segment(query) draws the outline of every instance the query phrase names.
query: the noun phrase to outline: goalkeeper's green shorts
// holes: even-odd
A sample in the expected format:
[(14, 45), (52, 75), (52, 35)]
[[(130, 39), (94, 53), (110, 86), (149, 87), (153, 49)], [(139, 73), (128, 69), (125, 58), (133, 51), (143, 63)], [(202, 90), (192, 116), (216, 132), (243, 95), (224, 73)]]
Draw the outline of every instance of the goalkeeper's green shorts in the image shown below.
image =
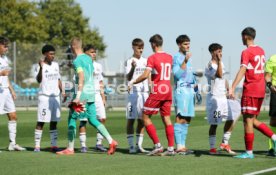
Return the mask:
[(86, 111), (78, 114), (77, 112), (76, 112), (72, 109), (70, 109), (69, 114), (69, 118), (71, 117), (73, 119), (79, 119), (81, 120), (86, 119), (91, 117), (91, 118), (95, 117), (96, 119), (96, 107), (94, 102), (87, 102), (85, 105)]

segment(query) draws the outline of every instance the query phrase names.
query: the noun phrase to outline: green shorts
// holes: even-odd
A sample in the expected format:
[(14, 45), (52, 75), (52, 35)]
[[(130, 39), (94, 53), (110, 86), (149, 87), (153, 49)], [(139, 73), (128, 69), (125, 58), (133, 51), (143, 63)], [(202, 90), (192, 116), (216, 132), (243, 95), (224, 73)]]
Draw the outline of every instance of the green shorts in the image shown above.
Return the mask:
[(78, 114), (79, 113), (77, 113), (73, 110), (71, 109), (69, 112), (69, 118), (72, 117), (70, 118), (77, 119), (81, 119), (79, 120), (90, 118), (91, 116), (91, 118), (95, 117), (96, 119), (96, 107), (94, 102), (90, 102), (85, 104), (86, 111)]

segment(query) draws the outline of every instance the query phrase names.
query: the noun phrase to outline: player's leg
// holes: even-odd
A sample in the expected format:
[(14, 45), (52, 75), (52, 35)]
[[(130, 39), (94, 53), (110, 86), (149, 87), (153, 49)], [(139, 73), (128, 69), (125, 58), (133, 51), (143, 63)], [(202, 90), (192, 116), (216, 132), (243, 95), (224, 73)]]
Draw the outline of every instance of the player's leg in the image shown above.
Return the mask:
[(60, 98), (58, 97), (50, 97), (51, 101), (50, 104), (51, 114), (50, 131), (49, 130), (50, 134), (51, 146), (51, 150), (52, 152), (56, 152), (60, 150), (59, 149), (57, 145), (58, 135), (57, 125), (60, 120), (61, 113)]
[(71, 110), (69, 111), (68, 124), (68, 145), (66, 149), (61, 151), (56, 152), (56, 154), (61, 155), (73, 155), (74, 153), (74, 143), (76, 136), (76, 119), (72, 117), (73, 110)]
[[(96, 110), (96, 114), (97, 118), (103, 125), (105, 125), (106, 119), (106, 113), (104, 104), (102, 100), (102, 98), (99, 93), (95, 99)], [(108, 149), (104, 148), (103, 143), (102, 143), (104, 138), (102, 134), (97, 130), (96, 141), (96, 145), (95, 147), (97, 151), (106, 152), (107, 150)]]
[(212, 154), (218, 154), (217, 150), (216, 149), (216, 133), (217, 125), (215, 124), (211, 124), (209, 130), (209, 141), (210, 149), (209, 153)]
[(224, 130), (224, 132), (222, 140), (222, 143), (220, 145), (220, 149), (223, 150), (224, 150), (231, 154), (237, 154), (233, 151), (232, 151), (231, 147), (229, 143), (229, 142), (231, 135), (234, 125), (234, 121), (232, 120), (227, 120), (225, 123), (224, 128), (223, 132)]
[(129, 153), (136, 153), (136, 150), (134, 144), (134, 125), (135, 119), (127, 119), (127, 128), (126, 126), (127, 134), (127, 139), (129, 147)]
[(86, 137), (87, 139), (86, 134), (86, 127), (87, 119), (82, 119), (80, 120), (79, 131), (79, 138), (81, 147), (81, 151), (82, 153), (86, 153), (88, 149), (87, 150), (86, 141)]
[(172, 101), (163, 101), (160, 108), (160, 114), (162, 118), (163, 123), (165, 127), (165, 130), (168, 143), (168, 147), (166, 152), (162, 155), (169, 155), (167, 156), (175, 155), (174, 148), (174, 128), (171, 121), (170, 117), (171, 113), (171, 107)]
[(34, 134), (34, 138), (35, 144), (34, 152), (40, 152), (40, 145), (42, 137), (43, 132), (44, 122), (37, 122)]
[(143, 144), (144, 134), (144, 124), (142, 119), (143, 113), (144, 104), (146, 100), (148, 97), (148, 93), (140, 93), (138, 94), (137, 103), (137, 113), (138, 117), (136, 131), (136, 150), (142, 153), (147, 153), (150, 151), (145, 150), (142, 145)]
[(243, 114), (244, 132), (245, 133), (244, 138), (246, 150), (246, 152), (236, 156), (233, 157), (236, 158), (254, 158), (253, 150), (254, 134), (254, 130), (253, 126), (254, 120), (256, 117), (255, 115), (249, 114)]
[(146, 130), (154, 145), (154, 149), (150, 152), (149, 151), (148, 155), (154, 155), (159, 154), (163, 152), (163, 148), (160, 142), (157, 134), (156, 129), (150, 118), (151, 116), (152, 115), (157, 114), (159, 110), (161, 103), (160, 105), (160, 101), (155, 100), (151, 100), (149, 96), (144, 105), (144, 107), (142, 119)]
[(118, 143), (114, 140), (113, 139), (104, 125), (101, 123), (99, 121), (96, 117), (96, 110), (95, 103), (87, 103), (86, 105), (88, 120), (89, 124), (90, 124), (98, 130), (107, 140), (109, 144), (109, 149), (107, 153), (110, 155), (115, 153)]

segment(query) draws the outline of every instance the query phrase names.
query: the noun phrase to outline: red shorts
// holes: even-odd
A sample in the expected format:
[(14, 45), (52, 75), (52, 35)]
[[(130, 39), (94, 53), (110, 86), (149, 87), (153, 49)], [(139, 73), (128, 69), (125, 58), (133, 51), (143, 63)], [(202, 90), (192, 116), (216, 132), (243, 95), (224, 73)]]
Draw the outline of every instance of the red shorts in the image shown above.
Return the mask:
[(241, 106), (242, 114), (248, 114), (255, 115), (259, 115), (262, 104), (264, 98), (252, 97), (246, 96), (242, 96), (241, 102)]
[(161, 116), (170, 116), (171, 114), (171, 109), (172, 101), (170, 100), (163, 100), (159, 101), (161, 100), (150, 99), (150, 96), (146, 101), (144, 105), (144, 111), (143, 109), (144, 114), (149, 115), (153, 115), (158, 113), (158, 112), (160, 108), (160, 112)]

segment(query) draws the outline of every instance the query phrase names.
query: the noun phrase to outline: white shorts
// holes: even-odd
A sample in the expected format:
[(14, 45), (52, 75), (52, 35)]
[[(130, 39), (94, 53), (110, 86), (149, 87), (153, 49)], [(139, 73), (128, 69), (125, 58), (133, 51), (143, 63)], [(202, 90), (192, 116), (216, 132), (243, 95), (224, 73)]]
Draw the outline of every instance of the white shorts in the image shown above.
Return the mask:
[(238, 120), (241, 113), (241, 105), (239, 101), (237, 100), (228, 99), (227, 101), (228, 103), (228, 108), (229, 108), (227, 120), (232, 120), (236, 121)]
[(15, 105), (11, 94), (9, 89), (7, 88), (0, 88), (0, 112), (1, 116), (3, 114), (11, 113), (16, 111), (15, 109)]
[(144, 104), (147, 99), (149, 95), (148, 93), (144, 92), (133, 92), (133, 93), (128, 95), (128, 100), (126, 110), (126, 118), (129, 119), (142, 119)]
[(39, 95), (38, 98), (38, 106), (37, 121), (40, 122), (44, 122), (48, 123), (52, 121), (55, 122), (61, 121), (60, 120), (61, 107), (60, 104), (60, 98), (59, 96), (55, 97), (51, 97), (42, 95)]
[[(102, 97), (99, 93), (96, 93), (95, 96), (95, 102), (96, 112), (96, 116), (98, 120), (102, 119), (106, 119), (106, 114), (105, 107), (103, 102)], [(87, 121), (87, 118), (83, 118), (81, 119), (79, 120), (81, 121)]]
[(207, 101), (206, 105), (207, 113), (208, 123), (211, 125), (217, 125), (221, 123), (223, 118), (227, 118), (228, 116), (228, 105), (227, 98), (225, 97), (216, 97), (211, 95), (207, 95)]

